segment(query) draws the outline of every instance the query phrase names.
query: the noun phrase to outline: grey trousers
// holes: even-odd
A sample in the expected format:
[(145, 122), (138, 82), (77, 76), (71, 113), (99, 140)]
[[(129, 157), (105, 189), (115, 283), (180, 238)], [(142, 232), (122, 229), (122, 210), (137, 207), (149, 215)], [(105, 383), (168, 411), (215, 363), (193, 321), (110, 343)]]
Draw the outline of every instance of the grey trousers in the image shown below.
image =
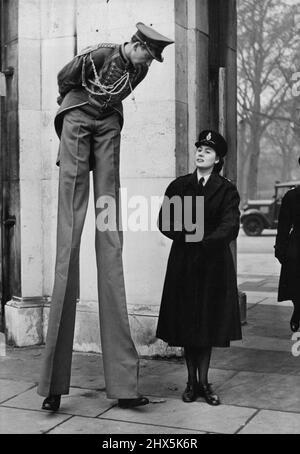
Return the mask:
[[(117, 114), (101, 120), (96, 119), (78, 109), (74, 109), (65, 114), (60, 145), (60, 164), (56, 261), (54, 286), (51, 304), (43, 365), (37, 393), (45, 397), (51, 394), (69, 394), (76, 307), (76, 302), (79, 291), (79, 255), (81, 236), (88, 204), (89, 188), (89, 162), (91, 149), (94, 156), (93, 180), (94, 186), (95, 214), (99, 213), (96, 203), (100, 196), (112, 196), (116, 202), (116, 217), (118, 222), (119, 204), (119, 164), (120, 142), (120, 122)], [(139, 362), (137, 353), (131, 337), (127, 310), (122, 261), (122, 233), (118, 229), (101, 231), (96, 228), (95, 246), (96, 250), (100, 324), (104, 371), (107, 398), (135, 398), (138, 394), (137, 386)]]

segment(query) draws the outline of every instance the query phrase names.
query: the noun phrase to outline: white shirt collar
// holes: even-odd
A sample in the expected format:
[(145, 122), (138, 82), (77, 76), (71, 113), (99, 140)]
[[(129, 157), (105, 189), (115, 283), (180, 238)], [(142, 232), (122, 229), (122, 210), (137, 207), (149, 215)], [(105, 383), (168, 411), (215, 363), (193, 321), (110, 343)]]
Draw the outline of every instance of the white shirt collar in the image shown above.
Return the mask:
[[(203, 176), (204, 179), (203, 186), (205, 186), (208, 180), (211, 175), (212, 174), (207, 174), (209, 175)], [(199, 183), (201, 177), (202, 177), (197, 170), (197, 179)]]

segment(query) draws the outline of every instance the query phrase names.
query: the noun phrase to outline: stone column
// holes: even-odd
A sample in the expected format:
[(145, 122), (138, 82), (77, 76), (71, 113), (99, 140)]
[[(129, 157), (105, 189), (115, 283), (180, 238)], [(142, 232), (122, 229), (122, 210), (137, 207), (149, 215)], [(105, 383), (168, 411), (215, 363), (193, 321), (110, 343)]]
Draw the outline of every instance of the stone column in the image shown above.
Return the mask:
[(0, 141), (1, 150), (0, 157), (1, 200), (0, 204), (1, 208), (0, 218), (1, 226), (1, 258), (1, 300), (3, 304), (1, 308), (1, 323), (3, 314), (4, 305), (11, 297), (12, 293), (19, 296), (21, 291), (20, 252), (20, 190), (19, 167), (19, 141), (18, 130), (19, 126), (18, 105), (18, 19), (19, 13), (17, 0), (2, 1), (0, 14), (1, 28), (1, 69), (5, 74), (2, 92), (6, 96), (0, 98)]
[(21, 279), (20, 292), (13, 294), (12, 300), (6, 304), (5, 313), (7, 337), (8, 342), (18, 346), (31, 345), (43, 343), (45, 331), (44, 322), (44, 307), (47, 303), (52, 290), (54, 267), (57, 199), (57, 181), (58, 173), (54, 163), (58, 145), (53, 126), (53, 119), (57, 106), (56, 102), (57, 94), (56, 74), (66, 61), (73, 57), (75, 44), (75, 0), (60, 2), (56, 0), (18, 0), (17, 5), (19, 10), (18, 21), (18, 75), (19, 97), (19, 132), (20, 154), (19, 166), (20, 180), (20, 227), (21, 245), (20, 249)]
[(194, 169), (194, 144), (198, 135), (200, 130), (209, 127), (209, 82), (208, 59), (209, 37), (208, 10), (208, 0), (175, 0), (175, 12), (176, 64), (176, 151), (176, 176), (183, 175)]
[(195, 167), (194, 160), (195, 147), (194, 144), (200, 131), (209, 127), (209, 69), (208, 64), (209, 60), (208, 56), (209, 42), (208, 5), (208, 0), (188, 0), (187, 4), (188, 8), (187, 20), (188, 30), (187, 28), (188, 48), (188, 116), (189, 120), (188, 129), (188, 143), (189, 171), (193, 171)]
[(20, 265), (20, 287), (18, 292), (16, 287), (12, 289), (12, 300), (5, 305), (5, 317), (8, 342), (18, 346), (28, 345), (42, 342), (42, 304), (43, 284), (42, 261), (42, 236), (41, 213), (41, 183), (40, 176), (41, 172), (40, 109), (40, 84), (41, 70), (40, 47), (40, 2), (20, 0), (13, 5), (18, 9), (17, 37), (18, 45), (18, 107), (19, 127), (18, 131), (19, 139), (19, 172), (20, 210), (18, 220), (18, 226), (21, 238), (19, 255)]

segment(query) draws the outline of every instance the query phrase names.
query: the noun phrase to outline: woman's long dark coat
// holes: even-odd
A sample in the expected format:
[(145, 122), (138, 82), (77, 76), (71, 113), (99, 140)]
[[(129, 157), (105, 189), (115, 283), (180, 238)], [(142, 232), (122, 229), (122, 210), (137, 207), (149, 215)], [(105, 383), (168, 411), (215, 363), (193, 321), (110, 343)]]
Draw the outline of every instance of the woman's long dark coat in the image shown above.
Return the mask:
[(300, 301), (300, 188), (298, 187), (287, 192), (283, 198), (279, 215), (278, 228), (275, 247), (275, 255), (282, 264), (278, 292), (278, 301), (293, 300)]
[[(173, 240), (168, 262), (157, 329), (157, 336), (172, 346), (212, 346), (225, 347), (229, 346), (231, 340), (241, 339), (241, 330), (236, 273), (229, 243), (237, 237), (240, 223), (239, 196), (235, 185), (225, 178), (213, 172), (204, 187), (204, 237), (201, 242), (193, 243), (185, 243), (185, 232), (174, 231), (174, 213), (171, 217), (170, 228), (165, 230), (162, 220), (162, 211), (166, 202), (165, 198), (159, 217), (159, 227), (162, 233)], [(169, 198), (178, 194), (183, 201), (183, 196), (192, 196), (194, 200), (196, 195), (200, 194), (198, 187), (197, 175), (196, 170), (194, 173), (178, 178), (171, 183), (167, 189), (165, 197)]]

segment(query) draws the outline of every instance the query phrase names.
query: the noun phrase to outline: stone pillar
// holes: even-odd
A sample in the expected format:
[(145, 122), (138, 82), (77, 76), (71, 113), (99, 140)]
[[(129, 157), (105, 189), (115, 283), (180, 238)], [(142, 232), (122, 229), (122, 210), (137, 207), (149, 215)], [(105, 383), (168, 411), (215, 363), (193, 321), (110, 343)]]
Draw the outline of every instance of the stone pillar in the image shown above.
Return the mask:
[(42, 342), (41, 331), (41, 316), (42, 278), (42, 249), (41, 202), (40, 198), (41, 184), (39, 177), (41, 163), (39, 151), (41, 147), (40, 138), (40, 36), (39, 9), (39, 2), (20, 0), (13, 5), (18, 12), (16, 43), (18, 43), (17, 53), (18, 57), (18, 70), (16, 74), (18, 82), (18, 118), (19, 160), (18, 164), (19, 176), (20, 208), (17, 218), (16, 226), (20, 232), (20, 248), (18, 252), (20, 267), (20, 284), (12, 288), (12, 300), (5, 305), (5, 317), (8, 342), (20, 346)]
[(20, 189), (19, 166), (19, 138), (18, 134), (19, 126), (18, 103), (18, 52), (19, 48), (18, 35), (18, 21), (19, 13), (17, 0), (7, 1), (1, 1), (0, 19), (1, 23), (1, 68), (7, 76), (4, 85), (6, 97), (1, 98), (0, 138), (1, 156), (0, 160), (1, 184), (1, 256), (2, 304), (10, 299), (12, 294), (20, 295), (21, 289), (20, 254), (21, 241), (20, 228)]
[(176, 176), (183, 175), (194, 169), (194, 144), (198, 135), (200, 130), (209, 127), (209, 82), (208, 59), (209, 37), (208, 10), (208, 0), (175, 0), (175, 26), (176, 48), (176, 124)]
[[(209, 7), (210, 43), (209, 49), (210, 99), (210, 124), (212, 128), (218, 129), (222, 123), (223, 130), (221, 132), (225, 135), (228, 145), (229, 152), (226, 158), (223, 174), (236, 184), (237, 178), (237, 95), (236, 91), (237, 83), (237, 17), (236, 0), (229, 0), (225, 2), (221, 0), (210, 0)], [(246, 322), (246, 294), (239, 292), (241, 319), (242, 324)], [(236, 240), (230, 244), (236, 266), (237, 260)], [(220, 112), (220, 105), (223, 104), (222, 112)]]
[(20, 227), (21, 245), (20, 249), (21, 279), (20, 292), (13, 294), (12, 300), (6, 304), (5, 313), (7, 337), (8, 342), (18, 346), (38, 344), (44, 342), (44, 307), (47, 303), (51, 294), (54, 271), (58, 173), (55, 165), (58, 143), (54, 133), (53, 120), (57, 106), (56, 102), (57, 94), (56, 74), (66, 61), (73, 57), (75, 44), (75, 0), (60, 2), (56, 0), (19, 0), (17, 5), (19, 10), (18, 21), (18, 75), (19, 97), (19, 132), (20, 154), (19, 166), (20, 180)]
[(195, 142), (200, 131), (209, 127), (209, 73), (208, 64), (209, 34), (208, 11), (208, 0), (188, 0), (187, 4), (188, 8), (187, 18), (188, 55), (188, 116), (189, 120), (188, 129), (188, 142), (189, 172), (193, 171), (195, 167), (194, 159), (195, 147)]

